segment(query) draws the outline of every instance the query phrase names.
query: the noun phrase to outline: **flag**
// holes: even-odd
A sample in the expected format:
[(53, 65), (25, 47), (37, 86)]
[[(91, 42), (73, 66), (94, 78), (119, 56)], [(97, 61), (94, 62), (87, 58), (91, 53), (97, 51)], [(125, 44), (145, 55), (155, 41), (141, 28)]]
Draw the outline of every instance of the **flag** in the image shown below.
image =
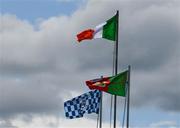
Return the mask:
[(83, 117), (84, 113), (89, 113), (87, 114), (93, 113), (97, 113), (98, 115), (99, 111), (100, 97), (100, 93), (102, 93), (98, 90), (92, 90), (94, 91), (90, 91), (79, 96), (65, 102), (64, 104), (65, 116), (70, 119)]
[(77, 39), (80, 43), (83, 40), (88, 40), (88, 39), (90, 40), (96, 38), (103, 38), (114, 41), (116, 40), (117, 28), (118, 21), (117, 17), (118, 18), (116, 14), (115, 16), (114, 16), (110, 19), (103, 23), (97, 26), (93, 29), (89, 29), (85, 30), (78, 34), (77, 35)]
[(126, 94), (126, 87), (127, 79), (128, 71), (123, 71), (125, 72), (119, 73), (119, 74), (115, 76), (107, 77), (96, 79), (86, 81), (86, 85), (90, 88), (88, 89), (95, 89), (99, 90), (115, 95), (121, 96), (125, 96)]

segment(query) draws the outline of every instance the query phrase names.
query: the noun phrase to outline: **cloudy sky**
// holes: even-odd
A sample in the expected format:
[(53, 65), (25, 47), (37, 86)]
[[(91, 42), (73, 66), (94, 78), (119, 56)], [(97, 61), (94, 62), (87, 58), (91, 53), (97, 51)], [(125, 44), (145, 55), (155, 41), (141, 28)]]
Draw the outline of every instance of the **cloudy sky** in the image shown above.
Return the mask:
[[(0, 128), (91, 128), (96, 127), (97, 114), (85, 115), (84, 118), (71, 120), (66, 119), (64, 115), (63, 102), (67, 100), (89, 91), (84, 82), (86, 80), (97, 78), (101, 76), (110, 76), (112, 73), (113, 42), (107, 40), (99, 39), (88, 41), (78, 44), (76, 40), (76, 34), (81, 31), (88, 28), (92, 28), (110, 18), (119, 10), (120, 16), (119, 41), (119, 67), (118, 71), (120, 72), (126, 69), (128, 65), (132, 65), (131, 84), (131, 98), (130, 127), (169, 128), (180, 128), (180, 122), (180, 51), (180, 0), (0, 0)], [(109, 123), (110, 94), (104, 94), (103, 108), (103, 126), (107, 128), (111, 125)], [(121, 127), (122, 119), (124, 98), (118, 96), (117, 122), (119, 128)]]

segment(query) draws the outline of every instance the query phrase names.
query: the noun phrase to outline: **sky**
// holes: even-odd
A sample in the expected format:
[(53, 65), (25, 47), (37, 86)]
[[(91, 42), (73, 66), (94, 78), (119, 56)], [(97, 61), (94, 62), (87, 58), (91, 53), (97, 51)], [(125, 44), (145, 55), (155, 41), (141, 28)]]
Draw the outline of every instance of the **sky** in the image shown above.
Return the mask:
[[(180, 0), (79, 0), (0, 0), (0, 128), (91, 128), (96, 126), (97, 114), (87, 114), (82, 118), (70, 120), (65, 118), (63, 105), (65, 101), (89, 91), (85, 83), (86, 80), (97, 78), (101, 76), (111, 76), (112, 72), (113, 42), (103, 39), (86, 40), (81, 43), (77, 43), (76, 38), (76, 34), (83, 30), (94, 27), (110, 18), (119, 10), (119, 57), (118, 72), (124, 71), (130, 64), (132, 68), (131, 77), (130, 128), (180, 128), (180, 104), (179, 100), (180, 94), (180, 51)], [(110, 95), (104, 92), (103, 99), (103, 128), (110, 128), (109, 114), (110, 104)], [(118, 96), (117, 105), (117, 127), (121, 128), (123, 111), (123, 105), (125, 98)]]

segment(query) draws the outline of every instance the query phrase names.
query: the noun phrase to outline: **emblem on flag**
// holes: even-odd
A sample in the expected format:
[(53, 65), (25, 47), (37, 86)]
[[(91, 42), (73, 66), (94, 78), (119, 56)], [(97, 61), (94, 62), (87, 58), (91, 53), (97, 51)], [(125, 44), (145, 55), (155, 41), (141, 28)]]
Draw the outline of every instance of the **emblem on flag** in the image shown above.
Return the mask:
[(102, 91), (115, 95), (120, 96), (124, 96), (126, 95), (126, 91), (127, 77), (128, 71), (123, 71), (125, 72), (122, 72), (116, 75), (117, 76), (105, 77), (97, 79), (88, 80), (87, 79), (86, 84), (89, 88), (93, 90), (94, 89)]

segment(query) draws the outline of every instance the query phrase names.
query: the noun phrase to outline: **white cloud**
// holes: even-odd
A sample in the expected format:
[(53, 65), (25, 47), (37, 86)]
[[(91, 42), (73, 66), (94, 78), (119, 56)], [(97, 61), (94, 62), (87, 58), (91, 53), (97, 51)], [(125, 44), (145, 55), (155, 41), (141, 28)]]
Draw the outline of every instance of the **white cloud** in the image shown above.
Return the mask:
[(59, 126), (59, 122), (58, 118), (51, 116), (34, 116), (30, 121), (26, 121), (21, 118), (17, 118), (11, 121), (13, 126), (20, 128), (58, 128)]
[[(83, 127), (89, 128), (96, 127), (97, 123), (96, 120), (84, 118), (74, 119), (67, 119), (51, 116), (33, 116), (31, 120), (27, 121), (23, 118), (26, 118), (22, 116), (20, 118), (20, 116), (15, 119), (11, 120), (12, 124), (12, 127), (23, 128), (85, 128)], [(102, 122), (104, 123), (102, 124), (104, 128), (108, 128), (110, 124)], [(116, 127), (119, 128), (119, 126)]]
[[(1, 15), (0, 30), (0, 92), (0, 117), (7, 119), (12, 117), (13, 126), (23, 127), (28, 126), (49, 127), (42, 125), (44, 121), (56, 122), (55, 116), (61, 111), (60, 118), (64, 117), (63, 110), (63, 101), (80, 94), (88, 90), (84, 82), (85, 80), (98, 77), (102, 75), (111, 75), (113, 45), (110, 41), (102, 40), (85, 41), (77, 45), (75, 37), (78, 32), (87, 28), (90, 28), (110, 18), (118, 8), (120, 11), (120, 38), (119, 57), (120, 63), (119, 67), (122, 71), (128, 64), (132, 64), (132, 80), (131, 85), (132, 107), (151, 105), (165, 110), (179, 112), (180, 105), (177, 101), (179, 96), (179, 72), (178, 68), (179, 64), (179, 40), (180, 26), (179, 6), (179, 2), (161, 1), (149, 1), (147, 2), (130, 0), (126, 2), (117, 0), (111, 1), (106, 0), (104, 1), (90, 0), (85, 7), (81, 7), (70, 16), (59, 16), (51, 17), (46, 20), (41, 20), (38, 24), (34, 25), (19, 19), (15, 15), (7, 14)], [(21, 119), (15, 120), (13, 117), (20, 114), (27, 115), (30, 113), (37, 114), (45, 114), (45, 117), (33, 117), (31, 123), (27, 125), (27, 122)], [(63, 122), (64, 127), (68, 125), (65, 119), (60, 119), (60, 122)], [(94, 124), (93, 120), (88, 119), (84, 122), (89, 121)], [(79, 124), (74, 119), (74, 126)]]
[(159, 121), (161, 122), (153, 123), (150, 125), (150, 128), (162, 128), (160, 127), (169, 128), (178, 128), (177, 122), (173, 121)]

